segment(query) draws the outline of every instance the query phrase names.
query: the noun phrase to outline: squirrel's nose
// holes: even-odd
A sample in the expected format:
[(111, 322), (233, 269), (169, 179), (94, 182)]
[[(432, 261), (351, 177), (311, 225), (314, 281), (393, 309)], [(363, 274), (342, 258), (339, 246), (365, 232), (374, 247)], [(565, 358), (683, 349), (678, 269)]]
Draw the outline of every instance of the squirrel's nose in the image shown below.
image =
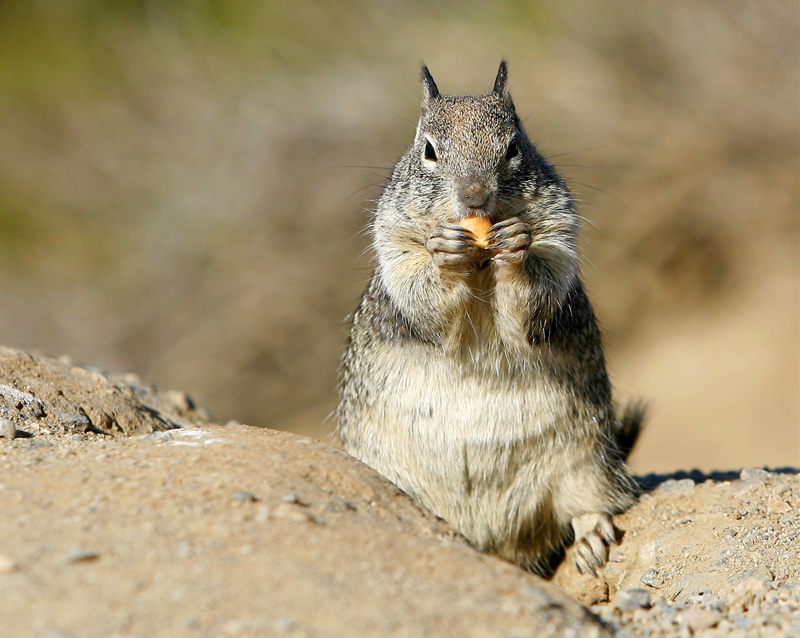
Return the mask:
[(473, 208), (479, 208), (485, 204), (489, 196), (489, 191), (484, 183), (476, 181), (468, 185), (460, 187), (458, 192), (459, 200), (468, 207)]

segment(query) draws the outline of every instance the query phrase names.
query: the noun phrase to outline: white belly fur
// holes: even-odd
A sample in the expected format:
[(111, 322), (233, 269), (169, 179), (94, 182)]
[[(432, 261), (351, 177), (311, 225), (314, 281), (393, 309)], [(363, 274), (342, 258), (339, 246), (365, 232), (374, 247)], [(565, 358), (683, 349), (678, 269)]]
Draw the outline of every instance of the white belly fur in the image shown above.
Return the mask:
[[(529, 365), (518, 370), (516, 374), (487, 375), (485, 370), (472, 369), (440, 350), (433, 351), (421, 345), (411, 357), (406, 343), (400, 353), (389, 345), (381, 356), (394, 359), (379, 366), (388, 374), (382, 378), (377, 401), (368, 412), (371, 421), (365, 429), (371, 440), (360, 456), (365, 461), (452, 524), (479, 546), (488, 546), (498, 538), (513, 535), (516, 528), (548, 509), (549, 485), (563, 464), (565, 436), (565, 395), (536, 370), (541, 366)], [(567, 524), (568, 513), (557, 524)]]

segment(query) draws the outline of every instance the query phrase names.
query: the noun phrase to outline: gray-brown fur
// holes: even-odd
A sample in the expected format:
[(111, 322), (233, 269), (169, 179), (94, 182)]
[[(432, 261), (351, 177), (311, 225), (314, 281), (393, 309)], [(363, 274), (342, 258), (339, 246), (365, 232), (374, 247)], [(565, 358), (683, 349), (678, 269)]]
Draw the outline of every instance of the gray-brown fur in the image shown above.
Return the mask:
[[(579, 276), (577, 246), (578, 216), (567, 186), (526, 137), (506, 87), (506, 66), (502, 63), (492, 93), (478, 97), (443, 97), (424, 67), (422, 113), (413, 145), (398, 162), (380, 200), (372, 227), (376, 269), (354, 316), (343, 369), (337, 431), (345, 450), (376, 469), (452, 525), (478, 547), (542, 573), (551, 554), (576, 536), (578, 566), (590, 572), (603, 563), (613, 535), (609, 516), (631, 505), (636, 489), (623, 463), (641, 423), (641, 410), (632, 410), (621, 421), (615, 411), (597, 324)], [(479, 249), (459, 223), (465, 216), (484, 215), (493, 223), (489, 248)]]

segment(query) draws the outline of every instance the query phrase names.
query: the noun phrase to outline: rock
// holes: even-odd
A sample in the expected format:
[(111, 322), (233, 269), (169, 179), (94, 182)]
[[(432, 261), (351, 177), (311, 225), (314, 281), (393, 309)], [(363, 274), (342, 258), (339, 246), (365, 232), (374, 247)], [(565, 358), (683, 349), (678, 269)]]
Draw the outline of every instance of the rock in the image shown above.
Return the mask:
[(91, 549), (79, 548), (71, 548), (67, 554), (67, 560), (72, 563), (77, 563), (90, 562), (100, 558), (100, 552)]
[(690, 478), (677, 480), (671, 479), (663, 483), (658, 489), (662, 492), (672, 495), (681, 496), (687, 496), (691, 495), (695, 487), (695, 482)]
[(740, 471), (740, 479), (743, 481), (758, 482), (762, 482), (766, 480), (770, 477), (770, 473), (760, 468), (746, 468)]
[(0, 437), (10, 440), (16, 438), (17, 432), (16, 427), (13, 422), (9, 420), (4, 418), (0, 418)]
[(738, 585), (733, 591), (729, 604), (732, 609), (737, 609), (741, 611), (745, 611), (755, 606), (765, 598), (769, 588), (767, 584), (762, 580), (756, 577), (750, 577)]
[(633, 611), (642, 608), (646, 608), (650, 606), (649, 598), (650, 594), (647, 590), (639, 588), (629, 588), (619, 592), (615, 598), (613, 603), (614, 607), (623, 611)]
[(679, 617), (681, 622), (689, 627), (692, 632), (697, 632), (716, 626), (723, 617), (719, 612), (712, 611), (696, 608), (690, 608), (680, 612)]
[(255, 502), (259, 500), (258, 496), (250, 492), (244, 491), (235, 491), (232, 496), (234, 500), (246, 502)]
[(170, 405), (171, 405), (177, 410), (182, 413), (186, 413), (196, 409), (194, 402), (188, 394), (184, 392), (175, 390), (168, 390), (166, 393), (166, 398)]
[[(768, 615), (774, 635), (800, 635), (800, 605), (777, 610), (778, 605), (764, 602), (795, 597), (791, 583), (800, 582), (800, 562), (796, 557), (800, 539), (800, 522), (792, 506), (800, 489), (800, 482), (795, 469), (777, 472), (749, 469), (737, 474), (719, 473), (721, 480), (689, 481), (685, 479), (654, 481), (654, 489), (626, 512), (614, 518), (615, 524), (623, 535), (619, 547), (614, 550), (615, 561), (607, 564), (600, 574), (607, 587), (614, 608), (626, 614), (603, 617), (613, 626), (629, 630), (632, 635), (646, 634), (646, 628), (668, 620), (664, 609), (669, 608), (682, 614), (684, 632), (713, 632), (722, 637), (730, 626), (742, 631)], [(585, 599), (588, 587), (568, 562), (563, 562), (554, 580), (581, 600)], [(655, 603), (644, 615), (635, 611), (636, 599), (631, 600), (629, 592), (645, 585)]]
[(0, 554), (0, 575), (7, 574), (11, 573), (17, 569), (17, 563), (12, 559), (4, 554)]
[(112, 435), (133, 435), (209, 422), (199, 412), (185, 393), (147, 388), (132, 384), (136, 379), (124, 374), (108, 374), (96, 368), (74, 366), (69, 358), (58, 359), (35, 355), (0, 346), (0, 415), (9, 414), (23, 423), (27, 421), (43, 424), (54, 434), (63, 433), (67, 430), (94, 430)]
[(85, 414), (79, 414), (58, 410), (54, 410), (52, 415), (64, 425), (70, 428), (82, 428), (84, 431), (91, 426), (91, 422)]
[[(24, 577), (3, 591), (0, 625), (8, 636), (39, 635), (38, 626), (58, 627), (69, 635), (185, 635), (190, 621), (198, 635), (221, 636), (233, 628), (245, 636), (276, 635), (276, 627), (293, 628), (288, 635), (561, 636), (608, 637), (613, 633), (592, 614), (558, 588), (499, 559), (479, 553), (439, 519), (426, 512), (385, 479), (340, 450), (295, 435), (245, 426), (209, 426), (192, 430), (191, 441), (221, 441), (215, 445), (177, 446), (174, 440), (154, 441), (142, 436), (123, 439), (54, 437), (52, 446), (38, 448), (34, 456), (15, 446), (0, 446), (0, 508), (0, 532), (5, 540), (4, 552), (14, 556)], [(232, 495), (237, 484), (260, 499), (247, 507)], [(62, 568), (66, 556), (74, 569)]]
[(292, 493), (286, 495), (281, 498), (282, 502), (287, 503), (295, 504), (304, 506), (308, 506), (308, 503), (303, 500), (297, 493), (292, 492)]
[(664, 579), (656, 569), (650, 568), (643, 574), (640, 580), (644, 585), (655, 588), (659, 588), (662, 584), (663, 586)]

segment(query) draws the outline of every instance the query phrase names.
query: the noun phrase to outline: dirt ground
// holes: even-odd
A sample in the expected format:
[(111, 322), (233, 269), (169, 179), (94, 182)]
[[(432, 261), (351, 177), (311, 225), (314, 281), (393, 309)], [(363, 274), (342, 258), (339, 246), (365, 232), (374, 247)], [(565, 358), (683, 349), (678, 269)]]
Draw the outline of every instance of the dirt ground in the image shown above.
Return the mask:
[(568, 557), (550, 583), (494, 557), (478, 553), (441, 520), (427, 513), (375, 472), (336, 448), (298, 435), (238, 424), (212, 425), (184, 392), (164, 392), (130, 375), (115, 375), (9, 349), (0, 349), (0, 634), (15, 638), (329, 636), (800, 636), (800, 565), (796, 549), (800, 541), (800, 481), (794, 469), (641, 477), (645, 493), (638, 504), (614, 519), (621, 539), (598, 578), (578, 575)]

